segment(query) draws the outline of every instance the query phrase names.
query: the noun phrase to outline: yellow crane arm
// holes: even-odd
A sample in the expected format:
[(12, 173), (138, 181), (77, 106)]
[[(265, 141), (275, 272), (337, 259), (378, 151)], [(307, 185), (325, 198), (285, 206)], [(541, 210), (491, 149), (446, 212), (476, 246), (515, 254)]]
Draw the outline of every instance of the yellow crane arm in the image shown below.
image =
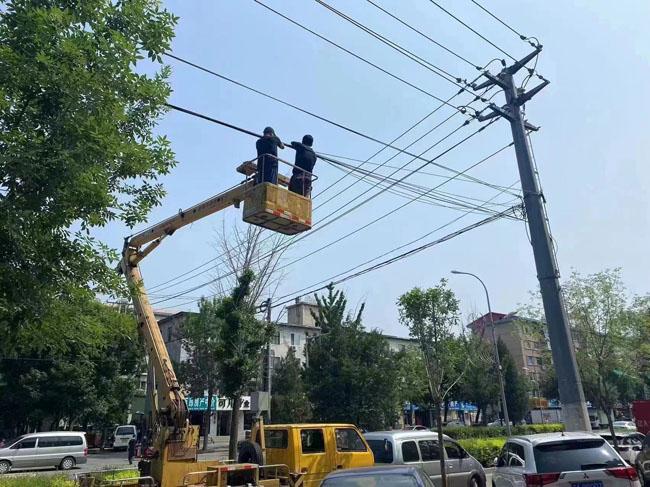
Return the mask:
[(154, 225), (146, 230), (125, 239), (121, 267), (132, 293), (134, 305), (138, 321), (138, 329), (144, 340), (151, 367), (154, 375), (152, 397), (152, 408), (154, 423), (179, 429), (185, 427), (188, 415), (187, 406), (156, 319), (145, 289), (138, 263), (158, 246), (164, 238), (180, 228), (233, 205), (237, 206), (244, 200), (245, 194), (252, 186), (253, 182), (247, 181), (231, 189), (210, 198)]

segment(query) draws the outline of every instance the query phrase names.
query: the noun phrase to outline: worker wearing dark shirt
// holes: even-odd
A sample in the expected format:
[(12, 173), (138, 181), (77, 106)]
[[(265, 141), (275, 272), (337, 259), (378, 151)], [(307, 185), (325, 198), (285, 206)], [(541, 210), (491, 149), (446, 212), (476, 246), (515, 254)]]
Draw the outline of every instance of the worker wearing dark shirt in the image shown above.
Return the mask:
[[(258, 156), (257, 165), (256, 183), (269, 182), (277, 184), (278, 169), (277, 152), (278, 147), (284, 150), (284, 145), (281, 141), (275, 134), (274, 130), (270, 127), (266, 127), (263, 133), (263, 137), (257, 140), (256, 147)], [(268, 156), (269, 154), (276, 157)]]
[(289, 190), (295, 193), (308, 197), (311, 192), (311, 174), (315, 165), (317, 157), (312, 147), (314, 138), (310, 135), (305, 135), (302, 140), (302, 143), (296, 142), (291, 143), (292, 148), (296, 149), (295, 165), (289, 185)]

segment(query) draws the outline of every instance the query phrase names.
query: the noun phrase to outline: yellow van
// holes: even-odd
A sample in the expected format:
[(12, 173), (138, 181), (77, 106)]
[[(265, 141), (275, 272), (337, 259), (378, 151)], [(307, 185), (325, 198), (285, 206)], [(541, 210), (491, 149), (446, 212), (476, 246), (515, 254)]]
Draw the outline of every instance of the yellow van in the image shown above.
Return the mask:
[[(351, 424), (266, 424), (262, 426), (264, 433), (264, 443), (260, 445), (259, 427), (253, 427), (252, 436), (255, 442), (243, 442), (238, 461), (274, 465), (287, 465), (295, 483), (300, 478), (304, 485), (318, 486), (327, 474), (336, 470), (371, 466), (375, 465), (373, 454), (358, 428)], [(264, 450), (263, 459), (259, 458), (262, 449)]]

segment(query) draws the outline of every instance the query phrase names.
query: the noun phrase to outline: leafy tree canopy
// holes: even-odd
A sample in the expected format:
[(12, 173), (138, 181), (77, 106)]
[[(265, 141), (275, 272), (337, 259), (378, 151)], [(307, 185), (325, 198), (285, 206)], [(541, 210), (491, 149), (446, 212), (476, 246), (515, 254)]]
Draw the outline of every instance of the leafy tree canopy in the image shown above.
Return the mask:
[[(108, 261), (116, 257), (113, 251), (91, 237), (89, 229), (117, 219), (131, 226), (146, 219), (147, 213), (165, 194), (157, 176), (167, 173), (176, 161), (165, 136), (154, 135), (154, 127), (165, 110), (165, 103), (170, 93), (168, 67), (161, 67), (161, 54), (170, 47), (176, 18), (153, 0), (133, 0), (116, 2), (109, 0), (15, 0), (7, 2), (0, 17), (0, 244), (0, 329), (5, 333), (45, 316), (53, 302), (80, 293), (114, 293), (120, 281)], [(146, 70), (136, 69), (146, 55), (149, 59)]]

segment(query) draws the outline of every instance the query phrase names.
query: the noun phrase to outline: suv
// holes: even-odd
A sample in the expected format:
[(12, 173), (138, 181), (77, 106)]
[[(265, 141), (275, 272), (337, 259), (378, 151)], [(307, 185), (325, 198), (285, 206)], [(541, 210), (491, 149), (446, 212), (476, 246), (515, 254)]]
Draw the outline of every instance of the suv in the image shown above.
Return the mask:
[[(439, 444), (437, 434), (432, 432), (394, 430), (390, 431), (365, 433), (365, 438), (373, 451), (376, 465), (405, 465), (421, 467), (436, 485), (441, 485)], [(458, 444), (446, 435), (443, 435), (446, 457), (446, 465), (448, 476), (448, 486), (453, 487), (486, 487), (486, 478), (484, 470), (480, 463)]]
[(511, 437), (506, 443), (497, 459), (492, 482), (493, 487), (540, 487), (548, 485), (552, 487), (641, 487), (635, 467), (628, 466), (618, 453), (601, 437), (593, 433), (563, 432)]
[(645, 436), (642, 444), (641, 449), (638, 453), (635, 459), (635, 464), (640, 480), (643, 485), (650, 485), (650, 434)]
[[(635, 461), (638, 454), (641, 450), (641, 446), (645, 437), (642, 433), (623, 431), (617, 431), (615, 434), (618, 446), (617, 450), (623, 459), (627, 461), (631, 465), (635, 465)], [(605, 439), (610, 445), (614, 446), (611, 434), (610, 432), (603, 432), (598, 434)]]

